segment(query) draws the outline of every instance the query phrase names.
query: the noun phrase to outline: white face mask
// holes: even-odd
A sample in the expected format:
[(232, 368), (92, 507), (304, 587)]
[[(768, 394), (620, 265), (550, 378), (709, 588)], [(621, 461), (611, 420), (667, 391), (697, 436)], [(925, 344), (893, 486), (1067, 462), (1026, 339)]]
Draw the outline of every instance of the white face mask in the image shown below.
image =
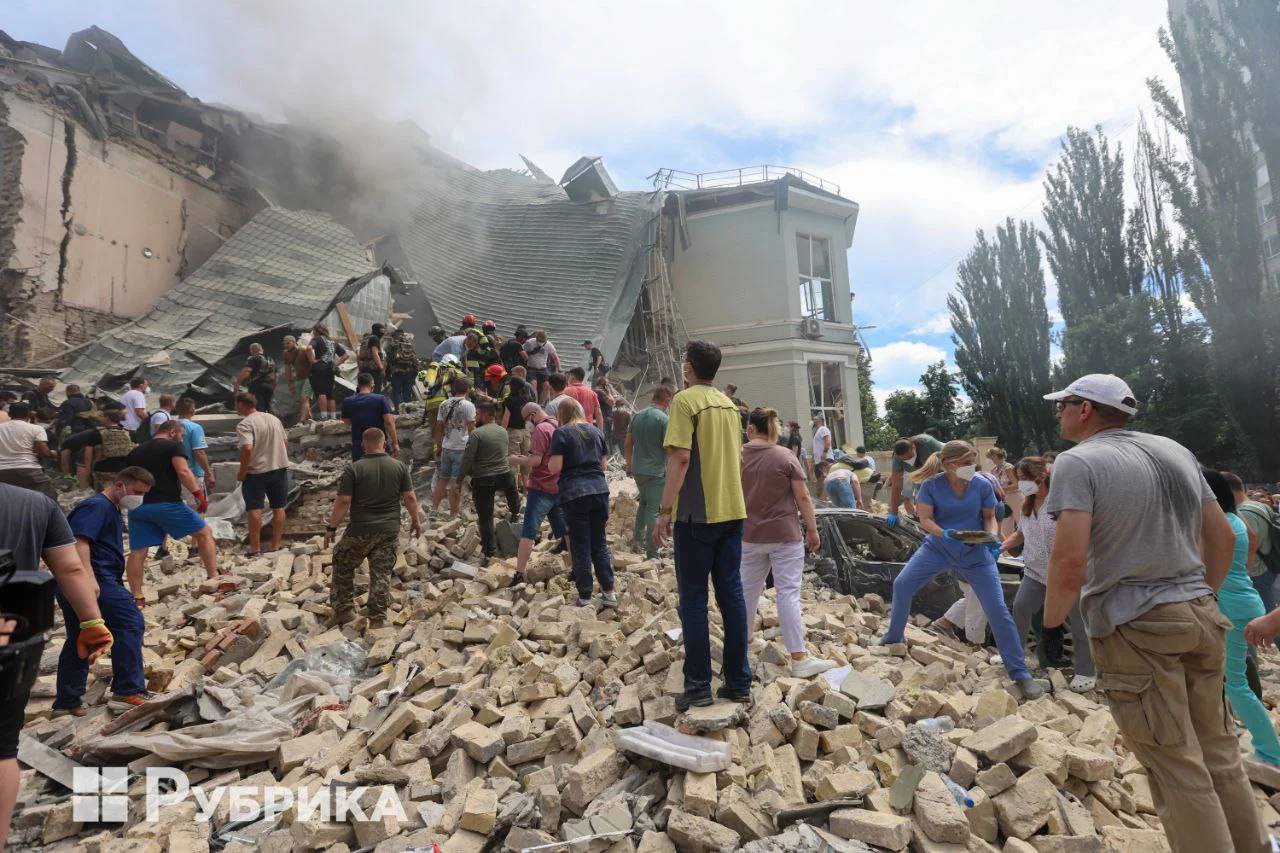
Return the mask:
[(916, 456), (914, 454), (907, 458), (903, 458), (901, 461), (906, 465), (914, 465), (916, 460)]
[(960, 466), (955, 471), (956, 476), (963, 480), (968, 481), (972, 479), (976, 474), (976, 466), (971, 464), (971, 465)]
[(119, 505), (122, 510), (131, 510), (136, 509), (142, 505), (144, 498), (142, 495), (128, 494), (121, 498)]
[(1019, 480), (1017, 485), (1020, 493), (1024, 496), (1028, 497), (1039, 492), (1039, 484), (1032, 481)]

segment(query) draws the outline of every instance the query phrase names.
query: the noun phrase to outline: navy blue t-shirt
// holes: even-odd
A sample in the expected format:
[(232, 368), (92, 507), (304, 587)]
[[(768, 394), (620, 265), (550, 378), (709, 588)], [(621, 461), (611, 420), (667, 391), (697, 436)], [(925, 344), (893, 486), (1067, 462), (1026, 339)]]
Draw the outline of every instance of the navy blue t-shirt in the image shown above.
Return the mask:
[(608, 452), (603, 434), (592, 424), (576, 423), (559, 427), (553, 435), (549, 452), (550, 456), (563, 455), (563, 464), (558, 483), (558, 492), (562, 502), (593, 494), (608, 494), (608, 485), (602, 466), (602, 459)]
[(90, 560), (93, 570), (119, 580), (125, 568), (123, 548), (123, 522), (122, 515), (113, 502), (100, 493), (77, 504), (68, 515), (68, 521), (74, 537), (87, 539), (90, 546)]
[(345, 398), (342, 405), (342, 417), (351, 421), (352, 460), (359, 460), (364, 454), (362, 440), (363, 431), (371, 427), (384, 428), (384, 415), (392, 413), (392, 407), (386, 396), (374, 393), (356, 393)]

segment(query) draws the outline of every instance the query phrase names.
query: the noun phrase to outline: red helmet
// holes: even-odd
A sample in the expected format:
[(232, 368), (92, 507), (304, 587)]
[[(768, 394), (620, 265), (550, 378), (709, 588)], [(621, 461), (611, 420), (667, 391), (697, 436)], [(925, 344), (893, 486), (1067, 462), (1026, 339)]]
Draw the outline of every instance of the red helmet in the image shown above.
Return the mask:
[(486, 380), (494, 381), (498, 381), (502, 379), (506, 376), (506, 371), (502, 364), (492, 364), (485, 369), (484, 376)]
[(495, 321), (491, 320), (487, 320), (483, 322), (482, 327), (485, 332), (492, 332), (496, 331), (496, 325)]
[(463, 316), (462, 323), (462, 327), (469, 327), (474, 326), (476, 322), (476, 318), (474, 314), (469, 313)]

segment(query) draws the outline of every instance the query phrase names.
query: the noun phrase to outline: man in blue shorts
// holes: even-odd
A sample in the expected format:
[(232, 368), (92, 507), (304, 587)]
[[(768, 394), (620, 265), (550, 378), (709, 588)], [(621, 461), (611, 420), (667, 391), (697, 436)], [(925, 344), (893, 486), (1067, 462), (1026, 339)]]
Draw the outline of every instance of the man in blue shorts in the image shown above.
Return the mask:
[[(115, 474), (103, 491), (77, 504), (67, 517), (81, 562), (92, 569), (98, 588), (98, 605), (105, 623), (115, 640), (112, 650), (112, 694), (107, 707), (114, 712), (123, 712), (146, 702), (150, 695), (146, 688), (143, 660), (143, 640), (145, 624), (141, 609), (144, 603), (141, 571), (128, 577), (128, 589), (125, 584), (125, 561), (123, 549), (123, 510), (139, 508), (155, 480), (143, 467), (128, 467)], [(85, 692), (90, 663), (79, 655), (80, 620), (68, 599), (59, 590), (57, 599), (65, 618), (67, 636), (59, 658), (56, 696), (53, 706), (55, 716), (69, 714), (79, 717), (87, 714), (81, 700)]]
[[(177, 540), (189, 536), (197, 546), (208, 577), (219, 575), (216, 544), (211, 531), (202, 517), (182, 500), (181, 490), (184, 486), (194, 497), (200, 514), (207, 510), (208, 503), (200, 483), (191, 471), (187, 462), (182, 441), (182, 425), (180, 419), (173, 419), (156, 426), (154, 437), (135, 448), (126, 458), (126, 466), (138, 466), (149, 472), (156, 482), (144, 498), (142, 505), (129, 511), (130, 551), (126, 565), (127, 577), (141, 579), (149, 548), (163, 545), (166, 535)], [(133, 592), (140, 593), (140, 586)]]

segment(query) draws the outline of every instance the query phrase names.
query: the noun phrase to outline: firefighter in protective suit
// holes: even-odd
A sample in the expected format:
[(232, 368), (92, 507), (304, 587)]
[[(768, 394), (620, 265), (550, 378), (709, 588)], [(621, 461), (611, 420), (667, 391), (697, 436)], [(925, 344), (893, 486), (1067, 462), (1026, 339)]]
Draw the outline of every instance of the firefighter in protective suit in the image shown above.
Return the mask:
[(426, 390), (424, 394), (424, 417), (415, 436), (414, 445), (414, 453), (415, 459), (420, 456), (417, 435), (425, 435), (425, 461), (430, 461), (434, 452), (434, 425), (441, 405), (451, 394), (450, 388), (453, 380), (466, 375), (457, 357), (451, 354), (445, 354), (439, 362), (432, 362), (418, 374), (418, 379)]

